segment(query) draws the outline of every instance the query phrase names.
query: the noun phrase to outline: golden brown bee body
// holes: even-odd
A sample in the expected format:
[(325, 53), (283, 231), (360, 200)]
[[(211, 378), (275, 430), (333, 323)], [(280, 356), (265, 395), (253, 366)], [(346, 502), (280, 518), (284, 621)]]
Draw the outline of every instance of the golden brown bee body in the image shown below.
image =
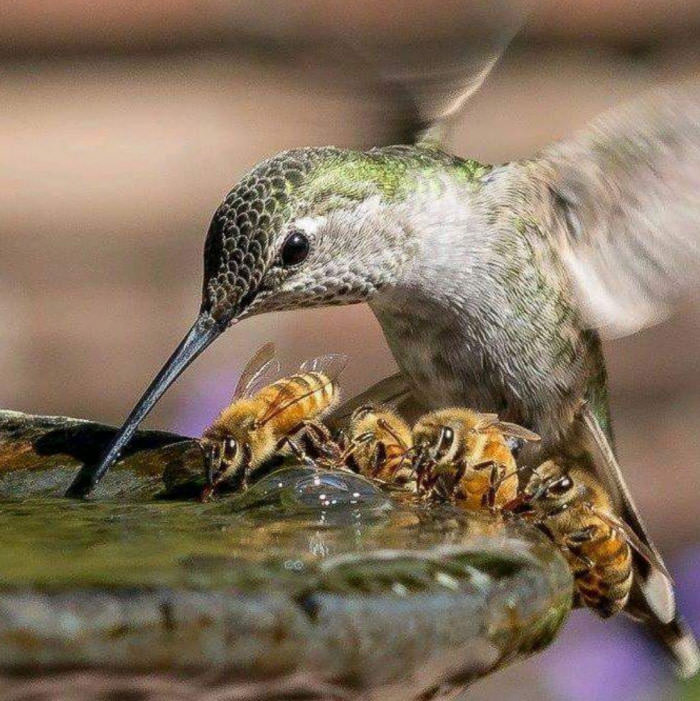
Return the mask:
[(612, 616), (623, 610), (629, 599), (633, 582), (633, 548), (668, 575), (655, 556), (634, 534), (632, 530), (615, 516), (611, 501), (601, 484), (587, 472), (577, 469), (565, 472), (554, 461), (547, 461), (534, 470), (531, 478), (525, 488), (523, 496), (538, 526), (559, 546), (570, 565), (574, 578), (579, 601), (604, 618)]
[(413, 428), (413, 441), (417, 451), (416, 467), (419, 490), (428, 495), (450, 499), (463, 509), (478, 510), (486, 506), (497, 508), (504, 506), (515, 498), (518, 492), (518, 480), (516, 462), (505, 438), (509, 435), (531, 441), (539, 440), (539, 436), (521, 427), (501, 421), (493, 414), (484, 414), (465, 408), (452, 408), (432, 412), (421, 417)]
[(245, 486), (245, 477), (287, 445), (296, 449), (293, 437), (331, 410), (339, 399), (339, 390), (336, 380), (345, 364), (345, 356), (335, 355), (323, 356), (303, 364), (300, 372), (266, 384), (265, 380), (269, 375), (279, 373), (279, 364), (274, 359), (274, 346), (268, 344), (260, 349), (246, 367), (236, 388), (232, 401), (203, 433), (200, 443), (204, 455), (208, 486), (203, 497), (207, 497), (218, 483), (235, 474), (240, 474)]
[(356, 408), (351, 417), (349, 427), (349, 440), (346, 449), (346, 462), (350, 468), (368, 478), (380, 480), (386, 483), (403, 487), (414, 481), (415, 475), (412, 466), (411, 450), (413, 445), (411, 430), (407, 423), (397, 414), (389, 408), (369, 406)]

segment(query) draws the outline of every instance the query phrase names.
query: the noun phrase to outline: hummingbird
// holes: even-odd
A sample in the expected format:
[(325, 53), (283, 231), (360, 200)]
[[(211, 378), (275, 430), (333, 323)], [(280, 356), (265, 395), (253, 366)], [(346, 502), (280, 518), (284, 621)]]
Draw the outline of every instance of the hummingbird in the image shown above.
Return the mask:
[[(109, 469), (146, 415), (176, 378), (222, 333), (246, 319), (262, 313), (332, 305), (368, 304), (378, 319), (400, 372), (362, 395), (362, 402), (410, 397), (426, 410), (467, 405), (536, 431), (543, 439), (524, 448), (520, 459), (533, 467), (548, 459), (593, 472), (605, 483), (620, 517), (656, 552), (620, 470), (614, 447), (601, 336), (629, 334), (664, 317), (696, 285), (700, 265), (700, 88), (689, 84), (661, 90), (602, 116), (576, 137), (549, 146), (533, 158), (490, 166), (449, 153), (444, 146), (444, 127), (482, 80), (491, 62), (477, 80), (470, 80), (457, 98), (452, 80), (444, 97), (445, 108), (416, 123), (414, 142), (359, 151), (328, 146), (287, 150), (260, 163), (241, 179), (214, 212), (205, 242), (202, 302), (195, 323), (126, 419), (98, 465), (85, 465), (67, 492), (71, 496), (86, 496)], [(682, 676), (694, 675), (700, 664), (697, 643), (676, 609), (671, 582), (639, 556), (635, 561), (635, 587), (626, 613), (639, 620), (669, 649)]]

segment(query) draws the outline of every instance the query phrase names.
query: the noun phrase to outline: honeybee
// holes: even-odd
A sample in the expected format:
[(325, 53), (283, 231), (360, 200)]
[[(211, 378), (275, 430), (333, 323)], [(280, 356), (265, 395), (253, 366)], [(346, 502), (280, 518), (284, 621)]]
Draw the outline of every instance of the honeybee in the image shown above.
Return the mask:
[(506, 439), (507, 435), (528, 441), (540, 441), (538, 435), (520, 426), (499, 420), (497, 414), (484, 414), (465, 408), (451, 408), (428, 413), (419, 419), (413, 429), (413, 441), (417, 454), (415, 463), (418, 491), (429, 496), (453, 500), (458, 506), (470, 510), (478, 510), (485, 507), (498, 508), (515, 499), (518, 493), (518, 479), (516, 463)]
[(296, 441), (302, 438), (308, 443), (321, 445), (328, 436), (328, 431), (317, 421), (335, 406), (339, 398), (339, 390), (336, 380), (344, 368), (348, 357), (338, 354), (325, 355), (302, 364), (299, 373), (272, 382), (271, 378), (280, 374), (279, 362), (274, 358), (274, 344), (267, 344), (260, 348), (246, 366), (235, 389), (232, 401), (203, 433), (199, 442), (204, 455), (207, 485), (201, 497), (206, 500), (221, 481), (233, 475), (240, 475), (242, 488), (246, 487), (246, 479), (250, 472), (284, 449), (290, 449), (301, 458), (306, 455)]
[(539, 528), (545, 532), (562, 551), (570, 565), (575, 580), (578, 602), (591, 608), (601, 617), (606, 618), (619, 613), (628, 603), (634, 579), (633, 562), (633, 549), (670, 581), (670, 576), (658, 557), (640, 540), (629, 526), (615, 516), (611, 500), (600, 483), (591, 475), (580, 469), (565, 471), (551, 459), (536, 468), (520, 496), (506, 509), (529, 512)]
[(407, 423), (394, 411), (386, 407), (367, 405), (356, 408), (350, 418), (348, 442), (345, 451), (345, 462), (352, 470), (372, 479), (376, 479), (392, 485), (405, 486), (414, 479), (415, 475), (412, 465), (412, 453), (413, 444), (411, 430)]

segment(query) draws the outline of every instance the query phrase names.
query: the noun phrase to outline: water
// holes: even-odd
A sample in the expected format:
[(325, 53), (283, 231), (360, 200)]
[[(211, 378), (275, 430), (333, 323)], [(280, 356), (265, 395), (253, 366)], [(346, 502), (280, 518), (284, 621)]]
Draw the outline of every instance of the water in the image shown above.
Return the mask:
[[(301, 580), (300, 574), (318, 575), (320, 563), (341, 556), (369, 556), (377, 551), (394, 550), (406, 555), (422, 553), (432, 548), (464, 546), (477, 551), (480, 538), (488, 552), (517, 532), (518, 527), (505, 525), (497, 516), (466, 517), (450, 507), (429, 509), (399, 496), (392, 498), (355, 474), (290, 468), (269, 475), (244, 494), (210, 503), (161, 501), (131, 502), (80, 502), (51, 498), (0, 502), (0, 585), (7, 587), (35, 587), (58, 590), (67, 587), (132, 587), (173, 586), (209, 589), (236, 586), (248, 589), (259, 585), (264, 572), (271, 586), (288, 586), (288, 580)], [(514, 539), (507, 548), (527, 559), (532, 544)]]

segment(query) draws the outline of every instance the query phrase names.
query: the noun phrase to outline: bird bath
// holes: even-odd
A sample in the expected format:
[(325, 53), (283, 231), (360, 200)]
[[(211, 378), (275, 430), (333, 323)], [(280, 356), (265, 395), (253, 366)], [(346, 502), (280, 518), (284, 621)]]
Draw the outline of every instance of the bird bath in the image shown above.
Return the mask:
[[(571, 606), (572, 578), (560, 553), (530, 524), (489, 515), (467, 515), (448, 507), (428, 507), (389, 495), (356, 475), (293, 466), (270, 473), (242, 495), (229, 495), (207, 505), (172, 496), (185, 494), (179, 474), (201, 474), (201, 455), (194, 444), (170, 433), (141, 432), (121, 462), (110, 472), (90, 502), (73, 501), (60, 497), (78, 465), (97, 456), (113, 432), (112, 428), (78, 420), (0, 412), (0, 685), (4, 697), (32, 690), (32, 699), (52, 699), (71, 689), (71, 699), (93, 699), (108, 691), (136, 699), (196, 698), (217, 692), (227, 699), (405, 699), (456, 698), (468, 683), (551, 642)], [(170, 499), (160, 476), (167, 470)]]

